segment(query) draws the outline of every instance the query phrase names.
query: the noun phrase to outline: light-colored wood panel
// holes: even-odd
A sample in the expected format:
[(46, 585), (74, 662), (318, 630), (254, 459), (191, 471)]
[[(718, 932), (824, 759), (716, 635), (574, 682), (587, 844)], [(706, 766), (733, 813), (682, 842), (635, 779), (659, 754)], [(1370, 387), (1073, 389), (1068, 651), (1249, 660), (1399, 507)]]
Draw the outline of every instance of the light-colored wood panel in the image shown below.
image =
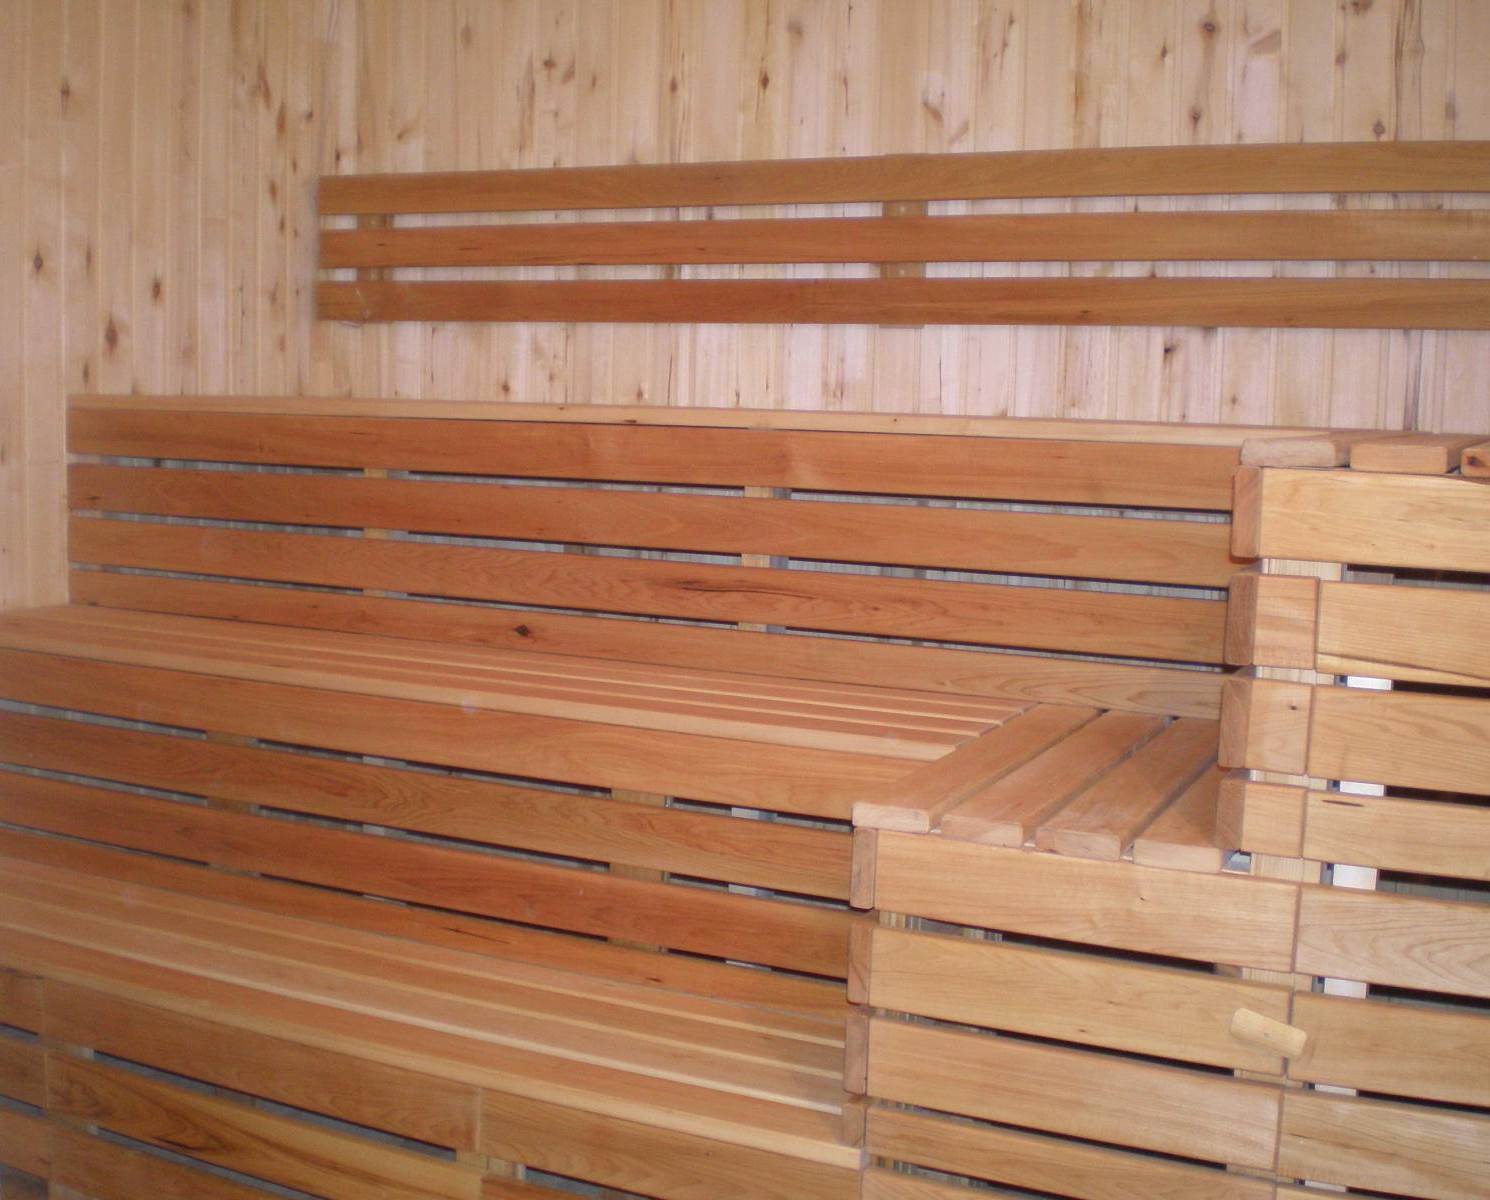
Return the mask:
[(1279, 1170), (1287, 1175), (1438, 1200), (1478, 1200), (1490, 1165), (1490, 1122), (1479, 1116), (1299, 1091), (1285, 1093), (1279, 1151)]
[(1478, 212), (1413, 210), (1398, 212), (1094, 213), (999, 216), (854, 218), (566, 223), (547, 227), (527, 224), (327, 229), (321, 233), (318, 265), (323, 269), (346, 268), (586, 264), (782, 263), (974, 261), (978, 262), (1291, 259), (1490, 260), (1490, 217)]
[(669, 1200), (696, 1200), (735, 1187), (745, 1178), (763, 1200), (857, 1200), (860, 1176), (857, 1170), (673, 1132), (614, 1117), (607, 1117), (489, 1091), (483, 1097), (482, 1151), (495, 1157), (522, 1162), (546, 1171)]
[(316, 312), (321, 319), (360, 322), (450, 321), (783, 324), (789, 323), (1162, 326), (1362, 329), (1490, 330), (1490, 281), (1460, 279), (1333, 280), (1146, 277), (1132, 280), (1093, 277), (1078, 279), (921, 279), (749, 281), (669, 280), (488, 283), (484, 282), (321, 282), (316, 285)]
[(1198, 871), (1221, 871), (1230, 852), (1239, 847), (1229, 844), (1230, 829), (1219, 820), (1221, 787), (1227, 772), (1213, 765), (1188, 787), (1133, 841), (1132, 856), (1135, 864)]
[(1279, 1089), (1207, 1074), (996, 1037), (982, 1036), (876, 1018), (870, 1024), (869, 1093), (879, 1098), (970, 1115), (1035, 1129), (1117, 1144), (1251, 1166), (1271, 1166), (1276, 1147)]
[(1284, 989), (1213, 976), (1117, 962), (1110, 959), (878, 927), (874, 929), (868, 1002), (875, 1007), (1054, 1039), (1275, 1074), (1282, 1066), (1277, 1056), (1238, 1041), (1229, 1030), (1236, 1009), (1247, 1008), (1283, 1021), (1288, 1017), (1288, 994)]
[(539, 208), (599, 208), (850, 201), (874, 197), (890, 200), (932, 200), (1061, 195), (1193, 194), (1210, 192), (1395, 191), (1436, 183), (1439, 190), (1480, 190), (1490, 150), (1480, 145), (1392, 145), (1385, 154), (1374, 143), (1323, 146), (1146, 148), (1123, 150), (940, 156), (905, 155), (872, 159), (828, 159), (794, 162), (789, 172), (772, 163), (703, 163), (661, 167), (621, 167), (557, 170), (542, 173), (503, 172), (431, 174), (412, 179), (393, 176), (327, 178), (320, 184), (319, 203), (324, 213), (452, 212)]
[(304, 1190), (310, 1188), (335, 1199), (419, 1200), (431, 1196), (478, 1200), (479, 1176), (468, 1168), (255, 1110), (247, 1106), (175, 1088), (120, 1069), (94, 1064), (60, 1054), (48, 1055), (48, 1106), (51, 1111), (100, 1125), (138, 1140), (192, 1154), (200, 1159)]
[(1490, 972), (1487, 968), (1487, 948), (1490, 944), (1490, 908), (1471, 902), (1461, 903), (1341, 888), (1304, 887), (1300, 900), (1297, 969), (1310, 974), (1467, 995), (1490, 996)]
[(913, 688), (922, 691), (1212, 718), (1219, 712), (1220, 675), (1172, 668), (911, 646), (744, 630), (721, 630), (538, 612), (506, 612), (469, 606), (253, 586), (88, 571), (72, 573), (73, 601), (145, 612), (175, 612), (210, 618), (378, 634), (620, 660), (842, 683)]
[(969, 925), (1235, 965), (1287, 971), (1292, 965), (1295, 888), (1286, 884), (1239, 876), (1195, 874), (1038, 854), (929, 836), (879, 833), (875, 903), (885, 911), (921, 915)]
[(1490, 680), (1490, 594), (1479, 590), (1338, 583), (1325, 583), (1321, 591), (1317, 648), (1319, 668), (1330, 673), (1374, 676), (1462, 686), (1485, 686)]
[(944, 1171), (988, 1178), (1015, 1186), (1088, 1200), (1125, 1200), (1136, 1195), (1175, 1200), (1272, 1200), (1272, 1184), (1245, 1175), (1194, 1167), (1163, 1158), (1125, 1152), (1074, 1141), (990, 1125), (978, 1125), (876, 1106), (869, 1113), (867, 1145), (871, 1153)]
[(1462, 478), (1344, 471), (1263, 470), (1258, 501), (1260, 525), (1259, 556), (1464, 571), (1490, 571), (1490, 492)]
[(1479, 439), (1474, 435), (1407, 434), (1402, 436), (1373, 439), (1352, 447), (1350, 467), (1357, 470), (1412, 474), (1445, 474), (1459, 466), (1462, 453), (1474, 446)]
[(1250, 780), (1244, 772), (1231, 772), (1222, 783), (1217, 817), (1223, 841), (1249, 853), (1298, 858), (1302, 853), (1303, 822), (1308, 790), (1301, 787)]
[(767, 568), (744, 568), (669, 561), (574, 555), (421, 542), (237, 531), (75, 517), (70, 528), (70, 554), (79, 562), (353, 588), (408, 591), (521, 604), (849, 632), (1203, 662), (1220, 660), (1224, 606), (1217, 601), (1054, 588), (974, 584)]
[(1250, 570), (1234, 576), (1229, 587), (1225, 653), (1226, 663), (1239, 666), (1266, 666), (1305, 669), (1314, 666), (1318, 583), (1314, 578), (1262, 574)]
[(1490, 1031), (1485, 1014), (1472, 1011), (1453, 1012), (1433, 1007), (1306, 993), (1295, 996), (1292, 1023), (1309, 1035), (1304, 1052), (1290, 1062), (1289, 1076), (1304, 1081), (1483, 1107), (1490, 1092)]
[(1204, 522), (1144, 521), (842, 503), (831, 504), (571, 488), (522, 488), (386, 479), (212, 471), (148, 470), (78, 464), (70, 469), (68, 495), (71, 509), (306, 525), (385, 529), (549, 542), (572, 542), (623, 547), (833, 560), (1210, 586), (1223, 586), (1233, 573), (1226, 526)]

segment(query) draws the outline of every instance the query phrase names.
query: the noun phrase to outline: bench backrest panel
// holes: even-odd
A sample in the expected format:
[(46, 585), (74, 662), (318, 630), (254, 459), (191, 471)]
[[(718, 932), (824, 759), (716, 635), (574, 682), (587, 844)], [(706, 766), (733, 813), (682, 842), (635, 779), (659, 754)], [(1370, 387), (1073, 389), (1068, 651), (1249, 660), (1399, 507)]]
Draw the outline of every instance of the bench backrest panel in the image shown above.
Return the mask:
[[(74, 516), (71, 555), (77, 564), (691, 621), (1199, 663), (1219, 662), (1223, 605), (1214, 594), (1235, 572), (1224, 519), (1236, 447), (783, 430), (151, 410), (143, 400), (139, 409), (74, 409), (69, 448), (75, 453), (136, 462), (74, 465), (69, 503)], [(1178, 587), (1173, 595), (1137, 594), (1134, 584)], [(118, 514), (171, 519), (114, 521)], [(376, 537), (330, 535), (372, 529)], [(176, 466), (137, 466), (140, 457)]]
[[(320, 215), (359, 227), (322, 229), (319, 267), (344, 274), (318, 284), (317, 309), (323, 318), (354, 321), (819, 322), (1429, 328), (1490, 328), (1490, 280), (1474, 278), (1183, 278), (1155, 271), (1153, 276), (927, 278), (926, 264), (1221, 261), (1482, 262), (1490, 258), (1490, 214), (1472, 211), (1213, 211), (927, 215), (927, 202), (1123, 196), (1226, 196), (1490, 190), (1490, 142), (1140, 148), (330, 177), (320, 181)], [(695, 267), (687, 278), (582, 279), (563, 272), (542, 280), (490, 275), (491, 268), (592, 266)], [(864, 264), (871, 277), (702, 277), (715, 264)], [(882, 207), (883, 216), (719, 218), (716, 206), (865, 203)], [(707, 209), (683, 219), (579, 221), (588, 209)], [(492, 214), (551, 211), (559, 224), (491, 223)], [(481, 224), (420, 224), (424, 215), (489, 214)]]

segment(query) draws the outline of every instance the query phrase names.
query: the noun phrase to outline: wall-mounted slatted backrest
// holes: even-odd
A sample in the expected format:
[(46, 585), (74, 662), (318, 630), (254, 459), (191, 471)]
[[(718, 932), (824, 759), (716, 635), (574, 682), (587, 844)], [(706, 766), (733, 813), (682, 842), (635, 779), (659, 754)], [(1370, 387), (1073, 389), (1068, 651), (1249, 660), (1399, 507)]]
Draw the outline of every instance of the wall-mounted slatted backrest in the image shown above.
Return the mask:
[(1490, 1160), (1490, 914), (1490, 657), (1490, 489), (1460, 468), (1472, 437), (1405, 453), (1389, 441), (1350, 452), (1350, 469), (1311, 470), (1263, 467), (1242, 477), (1238, 513), (1239, 549), (1264, 555), (1262, 574), (1240, 577), (1234, 588), (1230, 657), (1256, 671), (1229, 683), (1222, 723), (1222, 761), (1238, 769), (1224, 788), (1222, 819), (1244, 851), (1301, 860), (1306, 877), (1323, 872), (1336, 886), (1302, 888), (1294, 969), (1326, 980), (1322, 992), (1296, 994), (1290, 1022), (1306, 1038), (1288, 1073), (1309, 1087), (1284, 1093), (1278, 1171), (1295, 1178), (1403, 1196), (1448, 1198), (1482, 1195)]
[[(232, 594), (274, 609), (288, 594), (236, 586), (242, 580), (338, 589), (339, 593), (293, 593), (310, 610), (368, 590), (538, 609), (885, 638), (1192, 663), (1219, 662), (1225, 609), (1219, 595), (1235, 571), (1226, 523), (1236, 446), (1183, 444), (1091, 439), (1016, 438), (819, 430), (537, 419), (537, 414), (459, 406), (468, 418), (362, 415), (355, 402), (309, 403), (306, 411), (256, 411), (253, 402), (225, 401), (195, 408), (139, 399), (74, 404), (69, 448), (93, 460), (72, 466), (70, 496), (76, 596), (94, 602), (206, 613), (196, 596)], [(188, 574), (194, 582), (121, 576), (117, 569)], [(485, 611), (494, 625), (513, 616)], [(655, 411), (646, 420), (678, 422)]]
[[(1490, 328), (1490, 280), (1434, 277), (1421, 268), (1390, 279), (1160, 277), (1156, 264), (1192, 261), (1371, 261), (1407, 263), (1490, 261), (1490, 216), (1474, 211), (1319, 210), (928, 214), (927, 202), (1164, 195), (1201, 196), (1490, 191), (1490, 142), (1147, 148), (329, 177), (320, 184), (322, 229), (319, 267), (338, 274), (318, 284), (318, 313), (339, 320), (905, 323)], [(1152, 277), (927, 277), (926, 264), (1033, 262), (1156, 263)], [(706, 266), (804, 264), (862, 264), (872, 277), (708, 278)], [(491, 276), (498, 269), (590, 266), (666, 267), (674, 276), (598, 280)], [(715, 219), (715, 206), (883, 205), (882, 215)], [(703, 209), (692, 219), (491, 222), (491, 215), (542, 212), (575, 218), (595, 209)], [(441, 214), (489, 214), (481, 224), (421, 224), (421, 218)]]

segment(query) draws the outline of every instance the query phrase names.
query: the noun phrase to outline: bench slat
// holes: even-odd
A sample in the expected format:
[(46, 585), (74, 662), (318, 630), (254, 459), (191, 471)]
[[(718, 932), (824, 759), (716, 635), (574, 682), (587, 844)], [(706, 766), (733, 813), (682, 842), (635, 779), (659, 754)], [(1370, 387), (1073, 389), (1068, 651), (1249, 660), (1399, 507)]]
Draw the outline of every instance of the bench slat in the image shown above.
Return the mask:
[[(49, 1126), (40, 1118), (15, 1109), (0, 1106), (0, 1164), (31, 1175), (46, 1179), (51, 1173), (51, 1140)], [(107, 1196), (99, 1200), (110, 1200)]]
[(1217, 722), (1182, 720), (1173, 723), (1093, 782), (1043, 822), (1036, 832), (1036, 846), (1073, 856), (1117, 861), (1130, 851), (1135, 838), (1176, 795), (1214, 761), (1218, 737)]
[(74, 723), (5, 713), (0, 715), (0, 761), (238, 802), (606, 862), (615, 862), (847, 900), (849, 871), (849, 838), (840, 832), (628, 804), (605, 798), (509, 785), (95, 725), (80, 739)]
[(1475, 211), (1433, 210), (1382, 212), (1362, 211), (1146, 212), (864, 218), (750, 219), (445, 226), (323, 229), (319, 240), (320, 268), (499, 266), (503, 265), (764, 263), (1262, 260), (1481, 260), (1490, 258), (1490, 215)]
[(1007, 1037), (994, 1038), (877, 1018), (870, 1024), (869, 1093), (880, 1098), (1094, 1140), (1239, 1165), (1271, 1168), (1276, 1147), (1279, 1089), (1211, 1074), (1029, 1043)]
[(1285, 971), (1292, 969), (1296, 886), (1280, 882), (1232, 875), (1201, 875), (961, 842), (938, 836), (879, 833), (876, 875), (876, 905), (884, 911), (918, 915), (977, 927), (1261, 969)]
[(762, 754), (761, 744), (478, 710), (375, 696), (263, 683), (36, 653), (0, 651), (0, 695), (26, 702), (308, 746), (595, 786), (625, 787), (700, 800), (845, 820), (864, 787), (887, 784), (906, 773), (906, 760), (788, 747)]
[(1490, 1103), (1490, 1018), (1482, 1013), (1442, 1011), (1423, 1006), (1305, 993), (1296, 994), (1291, 1022), (1309, 1035), (1304, 1054), (1290, 1062), (1290, 1076), (1299, 1080), (1482, 1107)]
[(48, 1055), (48, 1098), (50, 1111), (102, 1126), (117, 1133), (167, 1149), (183, 1149), (205, 1161), (337, 1200), (363, 1200), (373, 1194), (384, 1200), (425, 1200), (436, 1196), (452, 1200), (479, 1200), (479, 1176), (469, 1168), (258, 1111), (246, 1105), (199, 1094), (145, 1078), (138, 1074), (58, 1054)]
[(1475, 590), (1340, 583), (1324, 583), (1320, 589), (1317, 634), (1318, 669), (1331, 674), (1362, 675), (1473, 687), (1490, 686), (1490, 594)]
[(1213, 765), (1179, 795), (1133, 842), (1132, 857), (1135, 864), (1193, 871), (1218, 872), (1224, 868), (1229, 851), (1239, 847), (1225, 845), (1225, 837), (1217, 825), (1221, 801), (1221, 785), (1227, 773)]
[(1111, 1200), (1123, 1196), (1161, 1197), (1165, 1200), (1273, 1200), (1273, 1184), (1262, 1179), (1189, 1165), (1158, 1157), (1122, 1151), (1019, 1130), (963, 1122), (876, 1106), (869, 1113), (867, 1144), (871, 1154), (910, 1162), (937, 1170), (995, 1179), (1009, 1185), (1085, 1200)]
[(1439, 1200), (1480, 1200), (1490, 1168), (1490, 1120), (1465, 1114), (1302, 1091), (1288, 1091), (1284, 1097), (1278, 1168), (1283, 1174), (1349, 1186)]
[(761, 962), (829, 976), (845, 975), (849, 915), (843, 911), (645, 881), (292, 822), (279, 821), (23, 775), (0, 793), (0, 811), (10, 823), (105, 843), (437, 907), (687, 949), (724, 958)]
[(1226, 605), (1218, 601), (1042, 587), (1006, 586), (622, 558), (582, 556), (429, 543), (215, 529), (73, 517), (69, 549), (74, 562), (351, 588), (389, 589), (483, 600), (735, 623), (743, 621), (802, 628), (1196, 662), (1220, 662)]
[(169, 408), (73, 407), (69, 420), (69, 448), (73, 453), (179, 459), (689, 485), (787, 488), (819, 491), (1035, 501), (1071, 504), (1152, 506), (1230, 511), (1231, 479), (1240, 455), (1234, 444), (1197, 446), (1122, 441), (971, 437), (689, 426), (686, 414), (669, 426), (517, 420), (441, 420), (382, 417), (207, 411), (186, 414)]
[(1276, 1074), (1283, 1068), (1278, 1054), (1240, 1042), (1229, 1032), (1232, 1014), (1246, 1007), (1280, 1021), (1287, 1021), (1289, 993), (1282, 987), (1117, 961), (1107, 958), (878, 927), (873, 931), (868, 1003), (875, 1007), (1047, 1038), (1157, 1056)]
[(123, 468), (84, 464), (69, 469), (70, 508), (226, 520), (410, 531), (424, 533), (724, 554), (752, 554), (809, 559), (1223, 587), (1237, 569), (1229, 554), (1229, 528), (1222, 524), (1037, 514), (563, 488), (514, 487), (377, 478)]
[(1303, 857), (1322, 862), (1339, 862), (1433, 875), (1490, 881), (1490, 809), (1479, 805), (1327, 792), (1309, 791), (1305, 798)]
[(75, 570), (69, 578), (73, 603), (144, 612), (165, 612), (219, 619), (383, 635), (616, 660), (761, 674), (774, 679), (816, 680), (879, 687), (909, 687), (920, 691), (1213, 718), (1219, 714), (1220, 674), (1166, 667), (900, 645), (871, 641), (677, 625), (533, 611), (492, 610), (478, 606), (319, 592), (301, 589)]
[(144, 1005), (89, 989), (50, 980), (47, 984), (47, 1030), (50, 1037), (241, 1092), (438, 1145), (461, 1149), (475, 1149), (478, 1094), (471, 1086)]
[(317, 316), (324, 320), (363, 322), (403, 321), (856, 324), (1066, 325), (1490, 330), (1490, 281), (1471, 279), (1105, 277), (978, 279), (920, 278), (779, 280), (604, 280), (517, 282), (318, 282), (315, 291)]
[(35, 1039), (27, 1039), (0, 1032), (0, 1096), (34, 1106), (41, 1106), (44, 1102), (44, 1078), (42, 1045)]
[(263, 1200), (274, 1194), (198, 1168), (130, 1148), (54, 1123), (48, 1127), (55, 1154), (51, 1178), (55, 1188), (66, 1188), (91, 1200)]
[(322, 215), (503, 211), (530, 209), (664, 207), (798, 203), (1080, 196), (1354, 192), (1485, 191), (1490, 177), (1490, 143), (1467, 141), (1430, 141), (1021, 151), (966, 154), (907, 154), (833, 158), (407, 174), (324, 176), (319, 180), (318, 207)]

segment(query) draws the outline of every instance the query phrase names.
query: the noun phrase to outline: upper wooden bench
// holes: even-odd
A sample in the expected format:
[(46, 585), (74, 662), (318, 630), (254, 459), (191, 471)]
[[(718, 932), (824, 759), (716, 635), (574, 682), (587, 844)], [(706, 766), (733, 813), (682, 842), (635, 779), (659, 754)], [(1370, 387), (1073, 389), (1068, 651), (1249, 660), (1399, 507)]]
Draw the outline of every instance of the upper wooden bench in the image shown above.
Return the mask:
[[(856, 1196), (864, 1131), (841, 1079), (853, 932), (850, 819), (857, 807), (922, 824), (1000, 770), (1086, 731), (1122, 727), (1131, 744), (1186, 745), (1184, 769), (1142, 802), (1161, 814), (1216, 757), (1227, 586), (1237, 573), (1227, 516), (1245, 430), (687, 410), (561, 409), (350, 401), (82, 397), (70, 407), (71, 605), (0, 616), (0, 760), (12, 766), (0, 788), (0, 960), (41, 996), (39, 1011), (0, 1020), (51, 1039), (478, 1157), (433, 1166), (392, 1147), (364, 1163), (361, 1140), (142, 1077), (32, 1042), (11, 1094), (127, 1137), (302, 1190), (361, 1196), (354, 1181), (431, 1178), (433, 1195), (469, 1195), (496, 1158), (666, 1199), (748, 1177), (751, 1197)], [(119, 1171), (116, 1148), (57, 1129), (53, 1179)], [(227, 1132), (182, 1142), (179, 1126)]]
[[(1425, 207), (1399, 211), (1285, 207), (1291, 196), (1387, 193), (1482, 193), (1490, 190), (1490, 141), (1183, 147), (933, 155), (329, 177), (319, 184), (320, 233), (318, 315), (344, 321), (559, 321), (1232, 326), (1490, 329), (1490, 280), (1453, 277), (1421, 268), (1346, 278), (1185, 276), (1161, 272), (1071, 277), (955, 277), (956, 270), (927, 275), (927, 264), (1302, 261), (1419, 262), (1490, 261), (1490, 212)], [(1277, 196), (1275, 209), (1149, 212), (928, 214), (927, 202), (1147, 196), (1257, 196)], [(871, 277), (721, 278), (709, 268), (742, 264), (859, 264)], [(880, 216), (718, 217), (717, 206), (859, 205), (880, 205)], [(698, 210), (681, 219), (594, 220), (593, 210)], [(638, 266), (648, 278), (575, 279), (573, 267)], [(512, 212), (552, 214), (558, 223), (491, 219)], [(425, 223), (447, 214), (482, 214), (482, 224)]]

